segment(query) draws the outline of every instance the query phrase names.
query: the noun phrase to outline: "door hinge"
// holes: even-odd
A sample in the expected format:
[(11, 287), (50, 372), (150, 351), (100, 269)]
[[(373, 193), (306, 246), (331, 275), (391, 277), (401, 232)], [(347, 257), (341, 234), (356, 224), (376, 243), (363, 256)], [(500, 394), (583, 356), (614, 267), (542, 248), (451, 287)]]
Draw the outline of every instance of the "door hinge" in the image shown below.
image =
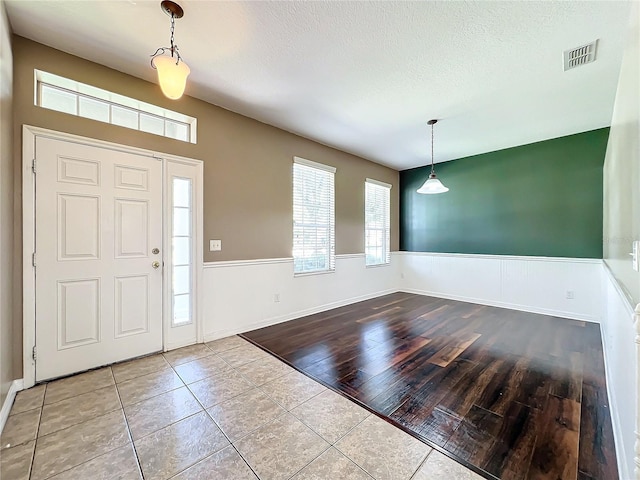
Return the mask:
[(37, 360), (37, 353), (36, 346), (33, 346), (32, 351), (32, 358), (34, 362)]
[(35, 251), (32, 255), (32, 263), (33, 267), (36, 267), (36, 255)]
[(36, 161), (35, 157), (32, 161), (32, 171), (35, 175), (36, 171)]

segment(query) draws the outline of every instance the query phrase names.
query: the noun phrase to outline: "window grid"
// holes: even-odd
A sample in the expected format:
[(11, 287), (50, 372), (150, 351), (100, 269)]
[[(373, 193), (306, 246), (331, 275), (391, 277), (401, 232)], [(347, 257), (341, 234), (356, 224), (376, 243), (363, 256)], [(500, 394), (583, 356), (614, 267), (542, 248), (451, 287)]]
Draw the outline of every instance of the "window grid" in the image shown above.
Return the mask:
[(366, 266), (390, 264), (390, 186), (382, 185), (376, 182), (367, 180), (365, 183), (365, 250)]
[[(192, 142), (192, 124), (165, 117), (152, 112), (148, 112), (72, 90), (56, 85), (38, 81), (37, 106), (90, 119), (158, 135), (185, 142)], [(123, 114), (129, 114), (129, 121), (123, 121)], [(114, 110), (121, 116), (118, 120), (114, 118)], [(144, 126), (140, 119), (146, 119)], [(93, 110), (88, 106), (93, 104)]]
[(335, 270), (335, 217), (334, 194), (334, 173), (330, 167), (318, 165), (320, 168), (305, 164), (296, 161), (293, 166), (293, 247), (294, 269), (295, 274), (330, 272)]
[(191, 303), (192, 283), (191, 279), (192, 275), (191, 246), (192, 242), (191, 201), (191, 179), (174, 177), (172, 185), (172, 205), (173, 209), (172, 222), (172, 270), (171, 274), (172, 282), (172, 326), (178, 326), (192, 323), (192, 312)]

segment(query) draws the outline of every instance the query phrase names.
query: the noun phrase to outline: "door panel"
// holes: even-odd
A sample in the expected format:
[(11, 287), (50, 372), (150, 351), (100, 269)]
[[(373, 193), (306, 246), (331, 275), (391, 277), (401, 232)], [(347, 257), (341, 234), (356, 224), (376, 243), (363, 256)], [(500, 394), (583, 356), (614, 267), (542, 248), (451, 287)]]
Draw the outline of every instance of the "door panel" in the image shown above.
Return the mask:
[[(36, 345), (38, 352), (35, 375), (38, 381), (72, 373), (156, 351), (162, 350), (162, 252), (154, 255), (153, 250), (162, 246), (162, 162), (154, 158), (75, 143), (38, 137), (36, 141), (37, 170), (36, 180)], [(159, 262), (159, 268), (154, 268), (154, 262)]]

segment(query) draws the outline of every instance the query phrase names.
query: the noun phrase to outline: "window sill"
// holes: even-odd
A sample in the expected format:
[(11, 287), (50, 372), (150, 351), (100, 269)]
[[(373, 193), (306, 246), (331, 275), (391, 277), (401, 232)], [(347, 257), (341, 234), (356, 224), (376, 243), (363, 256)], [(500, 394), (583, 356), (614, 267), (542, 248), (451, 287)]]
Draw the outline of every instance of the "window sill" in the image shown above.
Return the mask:
[(388, 263), (384, 263), (376, 264), (366, 265), (366, 268), (375, 268), (384, 267), (388, 267), (392, 264), (389, 262)]
[(294, 273), (294, 278), (298, 277), (302, 277), (318, 275), (331, 274), (335, 273), (335, 269), (331, 270), (325, 270), (306, 272)]

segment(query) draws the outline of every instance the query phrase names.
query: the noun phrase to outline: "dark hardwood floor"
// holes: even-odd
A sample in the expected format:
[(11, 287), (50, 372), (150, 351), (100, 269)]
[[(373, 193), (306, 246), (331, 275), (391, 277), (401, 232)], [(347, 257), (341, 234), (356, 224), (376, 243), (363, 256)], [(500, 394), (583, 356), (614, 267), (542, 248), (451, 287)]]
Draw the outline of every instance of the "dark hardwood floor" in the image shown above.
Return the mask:
[(329, 387), (357, 401), (367, 408), (488, 478), (513, 479), (594, 479), (613, 480), (618, 478), (613, 436), (608, 406), (600, 328), (596, 324), (411, 294), (396, 293), (246, 333), (244, 337)]

